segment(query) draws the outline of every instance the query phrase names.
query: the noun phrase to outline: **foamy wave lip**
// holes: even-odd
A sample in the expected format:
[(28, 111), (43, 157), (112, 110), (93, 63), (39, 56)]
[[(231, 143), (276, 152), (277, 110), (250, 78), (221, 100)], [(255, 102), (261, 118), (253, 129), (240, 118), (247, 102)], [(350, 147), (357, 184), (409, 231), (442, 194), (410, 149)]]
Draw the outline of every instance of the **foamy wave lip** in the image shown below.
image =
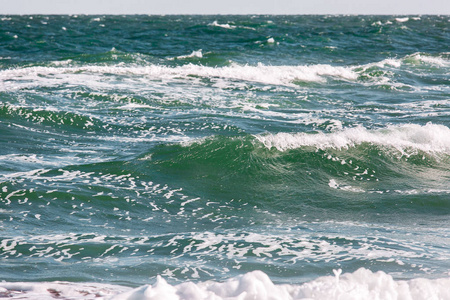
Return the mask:
[(216, 21), (212, 22), (214, 23), (207, 24), (210, 26), (221, 27), (221, 28), (230, 29), (235, 29), (236, 27), (236, 26), (228, 24), (220, 24)]
[(356, 80), (359, 76), (349, 68), (343, 67), (337, 67), (329, 65), (292, 66), (267, 66), (259, 63), (257, 66), (249, 66), (233, 65), (228, 67), (216, 68), (188, 65), (190, 66), (184, 66), (182, 71), (206, 77), (216, 77), (257, 82), (266, 84), (285, 85), (292, 85), (296, 81), (319, 82), (324, 82), (326, 77), (334, 77), (349, 80)]
[(403, 23), (409, 21), (409, 17), (404, 17), (402, 18), (395, 18), (396, 21), (400, 23)]
[(182, 59), (191, 58), (203, 58), (203, 56), (202, 49), (198, 49), (200, 50), (194, 51), (188, 55), (184, 55), (178, 56), (174, 58), (168, 58), (168, 60)]
[[(102, 74), (109, 74), (123, 76), (137, 76), (144, 77), (150, 80), (157, 79), (173, 80), (193, 76), (212, 78), (221, 78), (229, 80), (239, 80), (274, 85), (295, 86), (295, 81), (316, 82), (324, 82), (326, 77), (330, 77), (352, 81), (357, 80), (359, 74), (348, 67), (343, 67), (327, 65), (291, 66), (268, 66), (261, 64), (255, 66), (241, 65), (236, 64), (224, 67), (213, 67), (188, 64), (183, 66), (171, 67), (155, 65), (141, 66), (94, 66), (96, 65), (65, 67), (27, 67), (0, 71), (0, 90), (9, 90), (33, 86), (51, 85), (57, 85), (62, 83), (97, 84), (105, 81)], [(199, 57), (200, 53), (194, 52), (192, 56)]]
[(449, 67), (450, 65), (450, 60), (446, 57), (446, 53), (440, 54), (442, 55), (436, 56), (429, 55), (422, 53), (415, 53), (405, 57), (406, 60), (416, 60), (423, 63), (437, 66), (442, 67)]
[[(374, 67), (383, 69), (390, 68), (400, 68), (403, 64), (416, 61), (421, 63), (447, 67), (450, 63), (446, 53), (436, 56), (429, 55), (422, 53), (416, 53), (400, 58), (389, 58), (381, 61), (358, 66), (335, 66), (326, 64), (306, 65), (290, 65), (274, 66), (259, 64), (254, 66), (233, 64), (229, 66), (219, 67), (213, 67), (190, 64), (174, 67), (159, 65), (88, 65), (82, 66), (72, 65), (71, 61), (56, 63), (46, 67), (40, 66), (0, 70), (0, 90), (11, 90), (36, 86), (52, 86), (66, 83), (82, 85), (86, 84), (93, 85), (97, 88), (106, 85), (109, 79), (105, 79), (104, 74), (122, 76), (139, 76), (139, 81), (143, 78), (150, 80), (179, 80), (183, 78), (190, 81), (192, 76), (216, 79), (220, 78), (225, 80), (254, 82), (271, 85), (277, 85), (295, 87), (297, 82), (326, 82), (327, 78), (356, 82), (364, 72)], [(202, 50), (198, 49), (190, 54), (167, 59), (169, 60), (182, 59), (203, 58)], [(390, 76), (388, 72), (384, 75), (374, 77), (375, 81), (383, 85), (391, 81)], [(278, 43), (271, 36), (266, 42), (271, 44)]]
[(363, 143), (369, 143), (374, 145), (391, 147), (396, 149), (403, 155), (408, 155), (410, 149), (423, 151), (427, 153), (441, 153), (450, 154), (450, 128), (443, 125), (438, 125), (429, 123), (424, 126), (413, 124), (398, 125), (376, 130), (369, 130), (361, 126), (353, 128), (348, 128), (337, 132), (312, 134), (302, 133), (286, 133), (255, 135), (256, 139), (265, 145), (268, 149), (275, 148), (281, 151), (303, 147), (314, 147), (318, 149), (325, 149), (330, 148), (339, 149), (347, 149)]
[(200, 300), (213, 299), (217, 300), (224, 299), (232, 300), (269, 299), (289, 300), (312, 299), (433, 299), (448, 299), (450, 292), (448, 288), (450, 278), (432, 280), (424, 279), (416, 279), (408, 281), (396, 281), (389, 275), (383, 272), (374, 273), (369, 270), (363, 268), (351, 273), (340, 275), (342, 270), (333, 270), (334, 276), (322, 277), (302, 285), (289, 285), (285, 284), (279, 285), (274, 284), (266, 274), (260, 271), (254, 271), (221, 283), (217, 282), (205, 282), (197, 284), (188, 282), (172, 286), (159, 276), (154, 286), (144, 286), (111, 298), (115, 300), (138, 299), (149, 299)]
[(156, 107), (150, 106), (150, 105), (134, 103), (130, 103), (117, 107), (117, 109), (126, 110), (144, 109), (156, 109)]
[[(368, 77), (372, 79), (370, 84), (379, 84), (383, 85), (388, 84), (394, 86), (408, 86), (399, 82), (392, 82), (392, 76), (394, 71), (391, 69), (398, 69), (405, 65), (411, 67), (411, 66), (422, 65), (434, 66), (446, 68), (450, 66), (449, 54), (445, 52), (435, 55), (418, 52), (399, 58), (387, 58), (378, 62), (375, 62), (353, 67), (352, 70), (364, 77)], [(376, 76), (370, 75), (370, 70), (375, 67), (382, 70), (384, 74), (380, 76), (378, 73)], [(414, 88), (412, 85), (408, 87)]]
[(393, 277), (381, 271), (374, 273), (369, 270), (362, 268), (354, 272), (341, 275), (341, 270), (333, 270), (334, 276), (325, 276), (301, 285), (274, 284), (264, 272), (255, 271), (221, 282), (208, 281), (199, 283), (187, 282), (176, 285), (170, 285), (159, 275), (155, 284), (132, 289), (126, 287), (94, 283), (89, 284), (62, 282), (46, 283), (16, 283), (0, 282), (0, 297), (8, 297), (8, 299), (52, 299), (56, 298), (73, 299), (95, 299), (128, 300), (134, 299), (147, 300), (167, 299), (178, 300), (248, 300), (252, 299), (265, 300), (273, 299), (284, 300), (307, 300), (315, 299), (319, 300), (348, 299), (418, 299), (450, 299), (450, 278), (432, 279), (417, 278), (408, 281), (400, 280), (394, 280)]

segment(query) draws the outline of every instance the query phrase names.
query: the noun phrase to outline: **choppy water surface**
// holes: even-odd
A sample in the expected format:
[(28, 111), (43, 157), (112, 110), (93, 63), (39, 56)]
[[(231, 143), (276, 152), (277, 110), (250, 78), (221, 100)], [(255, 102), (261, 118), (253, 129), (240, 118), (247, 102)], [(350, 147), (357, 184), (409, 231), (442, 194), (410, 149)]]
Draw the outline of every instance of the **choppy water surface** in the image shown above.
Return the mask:
[[(110, 296), (151, 298), (149, 288), (169, 298), (168, 286), (182, 299), (211, 299), (212, 292), (217, 297), (243, 299), (242, 293), (219, 294), (238, 283), (249, 297), (253, 297), (251, 283), (274, 287), (266, 293), (300, 299), (305, 297), (325, 299), (357, 284), (385, 279), (396, 294), (407, 289), (400, 284), (405, 281), (418, 298), (427, 298), (424, 287), (446, 299), (450, 265), (450, 17), (446, 16), (14, 16), (0, 16), (0, 267), (0, 297), (67, 297)], [(54, 284), (63, 280), (67, 288), (88, 291), (77, 296)], [(202, 298), (191, 293), (189, 284), (204, 292)], [(129, 292), (129, 287), (152, 286)], [(340, 268), (344, 274), (338, 290)], [(322, 294), (308, 294), (307, 288)]]

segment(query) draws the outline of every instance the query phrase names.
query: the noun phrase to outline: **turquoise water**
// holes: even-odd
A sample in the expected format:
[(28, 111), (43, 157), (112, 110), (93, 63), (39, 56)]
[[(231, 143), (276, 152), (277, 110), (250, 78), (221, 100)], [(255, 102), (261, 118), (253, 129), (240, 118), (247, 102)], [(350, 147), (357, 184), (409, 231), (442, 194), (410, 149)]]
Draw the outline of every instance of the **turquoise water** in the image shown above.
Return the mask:
[(449, 277), (450, 262), (450, 22), (449, 16), (77, 16), (0, 16), (0, 280), (28, 282), (55, 281), (106, 283), (134, 287), (153, 283), (159, 274), (170, 283), (220, 281), (256, 270), (264, 271), (274, 283), (301, 284), (332, 273), (333, 268), (350, 273), (360, 268), (388, 273), (395, 279)]

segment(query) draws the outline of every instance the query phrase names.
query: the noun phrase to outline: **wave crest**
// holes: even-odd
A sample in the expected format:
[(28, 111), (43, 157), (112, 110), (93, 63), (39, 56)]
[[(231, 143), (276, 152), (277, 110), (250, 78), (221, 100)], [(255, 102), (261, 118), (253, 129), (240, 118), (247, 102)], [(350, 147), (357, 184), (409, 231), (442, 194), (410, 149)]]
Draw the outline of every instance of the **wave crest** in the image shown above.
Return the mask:
[[(100, 66), (92, 65), (65, 67), (49, 67), (39, 66), (18, 68), (0, 71), (0, 79), (3, 83), (0, 87), (0, 89), (11, 89), (31, 86), (52, 85), (64, 82), (74, 81), (76, 77), (81, 81), (86, 82), (86, 76), (92, 76), (91, 80), (101, 81), (99, 76), (106, 74), (122, 76), (144, 76), (150, 80), (156, 79), (158, 80), (162, 79), (171, 80), (195, 76), (207, 78), (220, 78), (230, 80), (240, 80), (265, 84), (276, 85), (294, 86), (296, 82), (300, 81), (309, 82), (324, 82), (327, 77), (348, 80), (356, 80), (359, 75), (350, 68), (327, 65), (293, 66), (269, 66), (261, 64), (254, 66), (234, 64), (230, 66), (218, 67), (212, 67), (190, 64), (174, 67), (156, 65), (140, 66), (123, 66), (119, 65), (107, 66)], [(200, 57), (200, 52), (194, 52), (189, 57)]]
[(276, 299), (284, 300), (321, 299), (370, 299), (448, 299), (450, 295), (448, 288), (450, 284), (450, 278), (432, 279), (419, 278), (410, 280), (394, 280), (393, 277), (381, 271), (375, 273), (367, 269), (362, 268), (354, 272), (341, 275), (341, 270), (333, 270), (334, 276), (324, 276), (301, 285), (281, 284), (274, 284), (267, 274), (261, 271), (253, 271), (223, 282), (208, 281), (199, 283), (187, 282), (172, 286), (159, 275), (155, 284), (144, 286), (134, 289), (118, 286), (94, 283), (90, 284), (84, 284), (60, 282), (52, 283), (0, 283), (0, 295), (14, 299), (24, 299), (22, 297), (46, 299), (65, 297), (72, 299), (106, 299), (117, 300), (137, 299), (148, 300), (164, 299), (185, 300), (196, 300), (215, 299), (242, 300), (259, 299), (263, 300)]
[[(241, 65), (228, 61), (226, 66), (213, 66), (193, 64), (192, 63), (175, 66), (153, 64), (142, 58), (140, 54), (128, 54), (118, 53), (114, 49), (106, 53), (105, 64), (89, 64), (89, 59), (82, 64), (69, 60), (57, 62), (53, 62), (46, 66), (26, 66), (4, 70), (0, 70), (0, 90), (9, 90), (38, 86), (51, 86), (70, 83), (85, 84), (87, 82), (104, 83), (105, 77), (118, 76), (138, 76), (140, 81), (143, 77), (147, 80), (188, 80), (196, 77), (234, 81), (243, 81), (271, 85), (277, 85), (294, 87), (303, 82), (311, 82), (324, 83), (329, 79), (380, 85), (388, 84), (393, 85), (405, 84), (393, 81), (393, 74), (401, 71), (400, 69), (405, 68), (411, 73), (416, 73), (418, 67), (439, 67), (445, 69), (449, 66), (448, 52), (435, 55), (424, 53), (416, 53), (400, 58), (390, 58), (377, 62), (354, 66), (340, 66), (325, 64), (299, 65), (283, 65), (275, 66), (259, 63), (255, 65)], [(188, 55), (167, 58), (167, 60), (196, 60), (206, 58), (200, 49)], [(123, 56), (120, 63), (116, 63), (116, 58), (119, 54)], [(268, 43), (274, 40), (270, 37)]]
[(439, 153), (450, 154), (450, 128), (443, 125), (429, 123), (423, 126), (415, 124), (409, 124), (392, 126), (382, 129), (370, 130), (360, 126), (331, 133), (319, 133), (315, 134), (299, 133), (284, 133), (255, 135), (256, 139), (265, 145), (268, 149), (275, 148), (280, 151), (284, 151), (304, 147), (313, 147), (319, 149), (325, 149), (332, 148), (341, 150), (359, 145), (363, 143), (368, 143), (378, 146), (394, 148), (404, 155), (408, 156), (417, 152), (417, 150), (432, 154)]
[(450, 293), (446, 288), (450, 282), (450, 278), (432, 280), (424, 279), (418, 279), (407, 281), (396, 281), (389, 275), (381, 271), (374, 273), (369, 270), (362, 268), (357, 271), (340, 276), (341, 270), (333, 270), (334, 276), (322, 277), (302, 285), (275, 285), (266, 274), (260, 271), (254, 271), (222, 283), (212, 282), (206, 282), (197, 284), (188, 282), (172, 286), (159, 276), (154, 286), (145, 286), (112, 298), (114, 299), (176, 299), (180, 300), (221, 299), (281, 299), (297, 300), (304, 299), (413, 299), (443, 299), (449, 297)]

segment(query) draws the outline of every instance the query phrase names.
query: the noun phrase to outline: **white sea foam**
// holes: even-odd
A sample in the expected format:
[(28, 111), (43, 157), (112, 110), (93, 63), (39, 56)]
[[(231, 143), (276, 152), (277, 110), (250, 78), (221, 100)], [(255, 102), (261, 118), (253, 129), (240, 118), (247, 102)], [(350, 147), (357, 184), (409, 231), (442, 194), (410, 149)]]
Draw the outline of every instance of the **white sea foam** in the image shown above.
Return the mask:
[[(152, 80), (165, 82), (182, 80), (200, 82), (197, 77), (209, 78), (214, 82), (222, 79), (219, 87), (227, 87), (234, 82), (254, 82), (271, 85), (295, 87), (297, 82), (315, 82), (324, 83), (328, 78), (356, 82), (362, 75), (369, 76), (366, 71), (374, 67), (384, 70), (384, 75), (373, 76), (369, 84), (397, 84), (391, 82), (392, 68), (397, 69), (406, 64), (416, 64), (422, 63), (442, 67), (450, 66), (446, 53), (436, 56), (427, 55), (423, 53), (415, 53), (401, 58), (390, 58), (380, 61), (357, 66), (335, 66), (327, 64), (305, 65), (291, 65), (273, 66), (261, 64), (253, 65), (243, 65), (233, 64), (229, 66), (213, 67), (190, 64), (174, 67), (150, 64), (146, 65), (125, 65), (121, 64), (113, 65), (72, 65), (72, 61), (53, 62), (51, 66), (20, 67), (0, 71), (0, 91), (9, 91), (40, 86), (78, 85), (83, 86), (87, 85), (95, 89), (129, 87), (129, 83), (125, 83), (121, 80), (117, 80), (117, 76), (134, 78), (136, 84), (145, 84)], [(188, 54), (168, 59), (202, 58), (203, 54), (201, 49)], [(270, 44), (277, 43), (271, 36), (266, 42)]]
[(362, 189), (357, 187), (353, 187), (348, 185), (344, 185), (340, 184), (333, 179), (330, 179), (329, 184), (328, 184), (330, 188), (343, 190), (346, 191), (357, 193), (363, 193), (366, 192)]
[(450, 60), (445, 58), (442, 56), (434, 56), (426, 55), (422, 53), (415, 53), (404, 57), (408, 60), (414, 60), (423, 63), (437, 66), (442, 67), (449, 67), (450, 65)]
[(282, 300), (319, 299), (439, 299), (449, 299), (450, 293), (447, 287), (450, 282), (450, 278), (433, 280), (423, 279), (418, 279), (407, 281), (396, 281), (389, 275), (383, 272), (374, 273), (366, 269), (360, 269), (353, 273), (341, 275), (341, 270), (333, 270), (334, 276), (326, 276), (301, 285), (274, 284), (266, 274), (260, 271), (254, 271), (224, 282), (205, 282), (197, 284), (188, 282), (172, 286), (159, 276), (154, 286), (145, 286), (113, 297), (114, 300), (135, 299), (147, 299), (200, 300), (213, 299), (217, 300), (224, 299), (248, 300), (253, 299), (263, 300), (276, 299)]
[(360, 126), (353, 128), (349, 128), (331, 133), (320, 133), (316, 134), (298, 133), (284, 133), (256, 135), (256, 139), (262, 143), (268, 148), (275, 148), (281, 151), (303, 147), (314, 147), (318, 149), (334, 148), (335, 149), (347, 149), (363, 143), (368, 143), (379, 146), (385, 146), (395, 148), (404, 155), (408, 155), (412, 149), (414, 151), (418, 150), (430, 153), (441, 153), (450, 154), (450, 128), (443, 125), (438, 125), (430, 123), (423, 126), (414, 124), (409, 124), (394, 126), (389, 126), (383, 129), (373, 130), (369, 130)]
[(118, 107), (118, 109), (125, 110), (145, 109), (155, 109), (155, 107), (149, 105), (143, 104), (133, 103), (129, 103)]
[[(190, 54), (189, 55), (185, 55), (177, 56), (176, 59), (180, 59), (193, 58), (202, 58), (203, 56), (202, 49), (198, 49), (200, 50), (194, 51)], [(169, 60), (173, 60), (176, 58), (169, 58)]]
[(209, 26), (222, 27), (220, 28), (231, 29), (235, 29), (236, 27), (236, 26), (228, 24), (220, 24), (216, 21), (213, 21), (215, 22), (209, 24)]
[(363, 268), (354, 272), (341, 275), (341, 270), (333, 270), (333, 276), (326, 276), (300, 285), (292, 284), (274, 284), (266, 274), (260, 271), (255, 271), (221, 282), (209, 281), (197, 283), (187, 282), (176, 285), (169, 284), (159, 275), (155, 284), (143, 286), (135, 289), (119, 286), (94, 283), (90, 284), (61, 282), (47, 283), (10, 283), (4, 282), (0, 283), (0, 296), (4, 296), (10, 299), (52, 299), (57, 298), (74, 299), (147, 300), (253, 300), (301, 300), (324, 299), (328, 300), (339, 299), (399, 299), (410, 300), (433, 299), (450, 299), (450, 278), (432, 279), (419, 278), (410, 280), (394, 280), (392, 276), (380, 271), (375, 273)]
[(408, 17), (405, 17), (401, 18), (395, 18), (395, 19), (397, 22), (402, 23), (409, 21), (409, 18)]
[[(98, 87), (107, 85), (108, 79), (101, 75), (106, 74), (124, 76), (135, 76), (144, 77), (150, 80), (171, 80), (193, 76), (212, 78), (222, 78), (230, 80), (240, 80), (275, 85), (284, 85), (293, 86), (296, 81), (317, 82), (323, 82), (329, 77), (353, 81), (357, 79), (358, 75), (352, 68), (327, 65), (293, 66), (268, 66), (261, 64), (254, 66), (236, 64), (223, 67), (212, 67), (189, 64), (177, 67), (170, 67), (157, 65), (139, 66), (98, 66), (92, 65), (88, 66), (60, 67), (28, 67), (4, 70), (0, 71), (0, 90), (11, 90), (36, 86), (53, 86), (63, 84), (98, 85)], [(115, 88), (120, 84), (114, 81)]]
[[(439, 90), (443, 87), (437, 86), (413, 86), (398, 82), (392, 81), (393, 74), (397, 72), (396, 70), (405, 66), (413, 73), (416, 73), (415, 66), (421, 65), (446, 68), (450, 67), (450, 61), (447, 53), (442, 53), (438, 55), (430, 55), (425, 53), (417, 52), (401, 58), (388, 58), (381, 61), (353, 67), (352, 70), (359, 74), (364, 75), (363, 77), (367, 76), (371, 79), (367, 84), (385, 85), (389, 85), (394, 88), (399, 87), (408, 87), (412, 89), (435, 89)], [(383, 75), (378, 75), (372, 76), (368, 71), (375, 67), (383, 71)]]
[(367, 64), (362, 66), (363, 68), (363, 70), (368, 70), (367, 69), (375, 66), (381, 68), (383, 68), (387, 66), (398, 68), (401, 67), (403, 61), (402, 59), (398, 59), (388, 58), (381, 61)]
[(15, 283), (1, 282), (0, 285), (0, 298), (17, 299), (49, 300), (54, 299), (107, 299), (119, 294), (126, 292), (129, 288), (118, 286), (95, 283), (85, 283), (53, 282), (37, 283), (13, 282)]

